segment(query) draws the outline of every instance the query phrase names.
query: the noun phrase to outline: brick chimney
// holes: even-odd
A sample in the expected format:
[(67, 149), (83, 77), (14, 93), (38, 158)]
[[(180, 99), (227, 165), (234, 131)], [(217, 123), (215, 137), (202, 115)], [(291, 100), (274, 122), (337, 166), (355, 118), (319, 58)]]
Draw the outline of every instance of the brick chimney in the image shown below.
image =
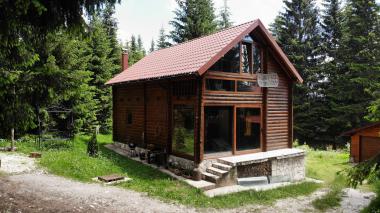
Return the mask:
[(122, 59), (121, 63), (122, 67), (122, 71), (126, 70), (128, 67), (128, 52), (123, 50), (122, 55)]

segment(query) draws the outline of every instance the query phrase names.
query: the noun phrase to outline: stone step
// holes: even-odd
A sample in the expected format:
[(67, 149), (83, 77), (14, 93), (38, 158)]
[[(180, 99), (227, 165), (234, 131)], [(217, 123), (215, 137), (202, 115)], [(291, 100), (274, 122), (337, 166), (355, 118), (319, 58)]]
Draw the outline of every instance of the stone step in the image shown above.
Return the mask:
[(212, 174), (208, 172), (202, 172), (203, 179), (205, 180), (213, 183), (217, 183), (220, 178), (219, 176)]
[(219, 158), (218, 160), (217, 158), (217, 162), (221, 164), (227, 165), (231, 167), (235, 166), (234, 163), (224, 160)]
[(202, 180), (196, 181), (188, 179), (186, 179), (185, 182), (186, 182), (190, 185), (194, 187), (203, 191), (206, 191), (211, 190), (216, 188), (216, 184), (208, 181)]
[(216, 162), (214, 163), (212, 163), (212, 167), (216, 168), (221, 170), (230, 171), (232, 167), (228, 165)]
[(229, 172), (227, 171), (212, 167), (210, 167), (206, 169), (207, 172), (218, 176), (220, 177)]
[(252, 177), (242, 178), (238, 178), (238, 184), (241, 185), (263, 185), (268, 184), (268, 178), (265, 176), (261, 176), (257, 177)]

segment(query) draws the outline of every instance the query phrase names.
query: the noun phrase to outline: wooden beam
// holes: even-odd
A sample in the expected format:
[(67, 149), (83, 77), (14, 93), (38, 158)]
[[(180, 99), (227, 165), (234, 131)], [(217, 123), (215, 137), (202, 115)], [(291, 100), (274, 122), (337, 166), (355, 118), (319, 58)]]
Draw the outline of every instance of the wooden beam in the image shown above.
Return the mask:
[(117, 123), (116, 118), (116, 110), (117, 112), (116, 103), (116, 91), (117, 91), (115, 86), (112, 86), (112, 108), (113, 106), (112, 113), (112, 128), (113, 126), (112, 131), (113, 141), (118, 141), (118, 138), (116, 134), (117, 134), (116, 129), (117, 129), (116, 124)]
[(167, 148), (167, 153), (171, 154), (172, 152), (172, 143), (173, 125), (173, 106), (172, 102), (173, 92), (173, 88), (172, 90), (173, 83), (172, 81), (168, 81), (167, 84), (168, 84), (167, 91), (167, 102), (168, 112), (167, 116), (168, 122), (167, 120), (168, 126), (168, 132), (167, 145), (166, 150)]
[[(263, 87), (262, 106), (262, 142), (263, 140), (262, 145), (263, 143), (262, 151), (267, 151), (267, 130), (268, 132), (267, 123), (267, 119), (268, 113), (267, 106), (268, 92), (268, 88)], [(264, 46), (263, 54), (263, 73), (268, 73), (268, 47), (266, 46)]]
[(143, 148), (145, 148), (147, 144), (147, 94), (146, 90), (147, 90), (146, 88), (147, 86), (145, 82), (143, 85), (143, 89), (144, 99), (143, 97), (144, 105), (144, 122), (143, 126), (144, 124), (143, 130), (144, 128), (143, 133)]
[(289, 135), (288, 147), (290, 148), (292, 147), (293, 139), (293, 83), (290, 79), (288, 86), (288, 102), (289, 100), (288, 109), (288, 137)]

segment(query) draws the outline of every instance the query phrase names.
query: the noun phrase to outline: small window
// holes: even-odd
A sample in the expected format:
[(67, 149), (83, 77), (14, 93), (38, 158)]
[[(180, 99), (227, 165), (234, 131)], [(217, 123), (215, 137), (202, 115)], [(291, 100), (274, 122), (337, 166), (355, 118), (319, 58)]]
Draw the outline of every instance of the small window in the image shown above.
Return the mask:
[(240, 71), (240, 46), (239, 44), (234, 47), (228, 52), (218, 61), (210, 68), (210, 70), (215, 71), (227, 72), (234, 73), (239, 73)]
[(237, 84), (237, 91), (240, 92), (254, 92), (258, 90), (259, 88), (257, 84), (257, 82), (249, 81), (238, 81)]
[(127, 124), (132, 124), (133, 119), (132, 114), (132, 112), (128, 112), (127, 115)]
[(261, 48), (257, 45), (253, 45), (253, 71), (254, 73), (261, 72), (261, 65), (262, 61), (261, 54)]
[(231, 80), (227, 80), (213, 79), (207, 79), (206, 82), (206, 88), (207, 90), (218, 91), (235, 91), (235, 81)]

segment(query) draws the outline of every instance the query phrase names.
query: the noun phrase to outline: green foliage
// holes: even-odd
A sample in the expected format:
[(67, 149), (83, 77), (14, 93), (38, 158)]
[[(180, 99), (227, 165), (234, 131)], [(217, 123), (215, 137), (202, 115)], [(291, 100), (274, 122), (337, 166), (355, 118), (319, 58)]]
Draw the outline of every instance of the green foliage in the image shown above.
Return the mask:
[(179, 127), (181, 128), (175, 128), (175, 129), (174, 133), (176, 150), (181, 150), (185, 148), (185, 128)]
[(136, 161), (124, 157), (105, 148), (104, 145), (112, 143), (112, 137), (109, 135), (98, 135), (98, 140), (100, 144), (100, 150), (98, 158), (89, 158), (86, 152), (86, 141), (90, 138), (87, 136), (79, 135), (74, 138), (74, 147), (72, 150), (50, 151), (43, 152), (42, 159), (38, 162), (51, 173), (78, 180), (88, 182), (94, 177), (116, 173), (126, 175), (132, 179), (131, 181), (119, 184), (120, 187), (146, 193), (150, 196), (159, 198), (164, 201), (180, 203), (180, 204), (198, 207), (215, 208), (233, 208), (251, 204), (269, 205), (280, 199), (304, 195), (308, 195), (318, 189), (319, 185), (314, 183), (303, 183), (260, 192), (252, 191), (241, 192), (228, 195), (211, 198), (205, 196), (202, 191), (196, 189), (179, 180), (173, 179), (165, 174), (160, 172), (155, 169)]
[(361, 213), (379, 213), (380, 211), (380, 181), (376, 182), (375, 185), (376, 197), (372, 200), (370, 204), (361, 211)]
[(129, 58), (128, 63), (129, 65), (133, 65), (134, 64), (140, 60), (145, 56), (146, 52), (143, 46), (142, 40), (140, 34), (136, 42), (136, 38), (133, 34), (129, 43), (127, 43), (128, 55)]
[(159, 37), (157, 41), (157, 49), (161, 49), (166, 48), (171, 46), (171, 45), (167, 40), (168, 36), (165, 33), (165, 29), (162, 27), (159, 32)]
[(216, 31), (217, 25), (215, 18), (213, 2), (210, 0), (176, 0), (179, 8), (174, 11), (175, 15), (174, 20), (170, 22), (174, 29), (170, 33), (170, 38), (176, 43), (181, 43), (202, 36), (210, 34)]
[(227, 0), (224, 0), (224, 5), (221, 9), (219, 14), (218, 26), (219, 29), (223, 29), (231, 27), (233, 23), (232, 24), (231, 17), (230, 19), (231, 14), (230, 10), (227, 4)]
[(308, 142), (322, 141), (325, 139), (320, 137), (326, 128), (324, 120), (319, 117), (327, 110), (324, 106), (324, 102), (319, 93), (323, 76), (319, 74), (321, 73), (320, 65), (323, 60), (321, 44), (322, 43), (319, 16), (318, 9), (316, 8), (314, 0), (284, 0), (285, 10), (278, 15), (271, 27), (271, 29), (280, 45), (298, 70), (306, 83), (295, 85), (294, 92), (294, 120), (295, 136), (301, 143)]
[(379, 180), (380, 178), (380, 153), (368, 160), (360, 163), (356, 165), (352, 168), (346, 170), (349, 185), (356, 188), (358, 184), (362, 184), (364, 180), (368, 179), (371, 175), (373, 180), (374, 177)]
[(150, 53), (154, 51), (155, 51), (155, 43), (153, 39), (152, 38), (151, 45), (151, 46), (149, 50)]
[(93, 135), (90, 139), (87, 144), (87, 154), (91, 157), (97, 157), (99, 148), (97, 140), (97, 136), (98, 135), (94, 134)]

